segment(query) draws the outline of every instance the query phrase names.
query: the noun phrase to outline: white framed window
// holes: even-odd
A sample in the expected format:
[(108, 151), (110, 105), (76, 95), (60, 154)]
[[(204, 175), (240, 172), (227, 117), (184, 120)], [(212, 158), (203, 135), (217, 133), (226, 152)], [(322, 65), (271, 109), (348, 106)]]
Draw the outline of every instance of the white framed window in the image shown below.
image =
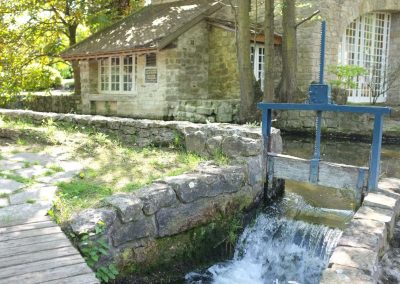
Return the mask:
[(147, 53), (145, 57), (145, 71), (144, 69), (145, 75), (145, 83), (148, 84), (153, 84), (158, 82), (157, 62), (157, 54), (155, 53)]
[(135, 59), (133, 55), (128, 55), (124, 56), (116, 56), (104, 58), (99, 59), (99, 93), (112, 93), (116, 94), (121, 93), (131, 93), (134, 89), (134, 65)]
[(251, 45), (251, 61), (253, 68), (253, 72), (255, 77), (257, 81), (261, 80), (260, 83), (262, 91), (264, 88), (264, 63), (265, 49), (263, 45), (259, 44), (254, 44), (256, 45)]
[(387, 73), (388, 65), (391, 17), (390, 13), (377, 12), (367, 14), (360, 17), (351, 23), (347, 28), (341, 43), (339, 55), (339, 65), (356, 65), (364, 67), (368, 73), (355, 79), (357, 87), (349, 91), (349, 102), (370, 102), (374, 93), (384, 93), (378, 98), (378, 102), (384, 102), (386, 99), (386, 94), (382, 91), (386, 90)]

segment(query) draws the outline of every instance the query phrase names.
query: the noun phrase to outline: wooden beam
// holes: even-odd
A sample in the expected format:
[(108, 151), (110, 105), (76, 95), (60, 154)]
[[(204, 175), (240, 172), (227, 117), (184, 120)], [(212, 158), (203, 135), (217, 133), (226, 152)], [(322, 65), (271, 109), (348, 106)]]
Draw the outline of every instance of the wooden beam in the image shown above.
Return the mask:
[[(360, 172), (363, 172), (362, 186), (366, 186), (368, 172), (368, 168), (364, 167), (359, 167), (322, 161), (321, 160), (319, 167), (318, 180), (316, 184), (327, 187), (339, 189), (349, 189), (357, 191), (360, 186)], [(268, 160), (273, 159), (273, 177), (278, 178), (298, 181), (301, 182), (309, 182), (310, 172), (310, 160), (282, 154), (268, 153)]]

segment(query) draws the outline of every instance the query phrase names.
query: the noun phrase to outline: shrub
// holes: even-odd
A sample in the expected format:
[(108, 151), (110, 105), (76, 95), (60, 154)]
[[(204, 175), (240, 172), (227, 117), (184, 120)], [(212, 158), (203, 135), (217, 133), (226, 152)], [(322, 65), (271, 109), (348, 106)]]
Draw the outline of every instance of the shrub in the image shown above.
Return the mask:
[(26, 91), (41, 91), (60, 87), (62, 79), (59, 71), (54, 68), (47, 66), (42, 66), (38, 64), (33, 64), (28, 66), (24, 70), (26, 74), (23, 78), (22, 85), (22, 89)]

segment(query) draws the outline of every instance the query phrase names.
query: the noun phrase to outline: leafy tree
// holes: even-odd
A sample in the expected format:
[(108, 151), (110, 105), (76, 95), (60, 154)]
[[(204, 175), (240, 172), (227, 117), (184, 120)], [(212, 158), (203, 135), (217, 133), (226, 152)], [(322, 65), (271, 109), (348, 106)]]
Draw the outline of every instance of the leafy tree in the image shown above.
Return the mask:
[[(0, 1), (0, 93), (9, 95), (21, 91), (21, 81), (27, 71), (25, 67), (34, 62), (43, 65), (51, 65), (59, 61), (57, 54), (64, 49), (75, 44), (82, 38), (110, 24), (143, 5), (144, 0), (17, 0), (13, 1)], [(75, 83), (76, 93), (80, 94), (80, 79), (78, 62), (72, 62)]]

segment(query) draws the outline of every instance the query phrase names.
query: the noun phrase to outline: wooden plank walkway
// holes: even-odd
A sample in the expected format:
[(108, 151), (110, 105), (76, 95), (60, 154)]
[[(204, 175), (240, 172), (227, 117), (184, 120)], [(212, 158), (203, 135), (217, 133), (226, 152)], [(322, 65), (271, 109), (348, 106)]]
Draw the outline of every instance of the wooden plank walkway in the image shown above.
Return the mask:
[(82, 257), (57, 225), (46, 216), (29, 220), (22, 224), (2, 226), (0, 223), (0, 284), (21, 283), (27, 284), (40, 283), (47, 283), (90, 284), (99, 283), (93, 272), (87, 265)]

